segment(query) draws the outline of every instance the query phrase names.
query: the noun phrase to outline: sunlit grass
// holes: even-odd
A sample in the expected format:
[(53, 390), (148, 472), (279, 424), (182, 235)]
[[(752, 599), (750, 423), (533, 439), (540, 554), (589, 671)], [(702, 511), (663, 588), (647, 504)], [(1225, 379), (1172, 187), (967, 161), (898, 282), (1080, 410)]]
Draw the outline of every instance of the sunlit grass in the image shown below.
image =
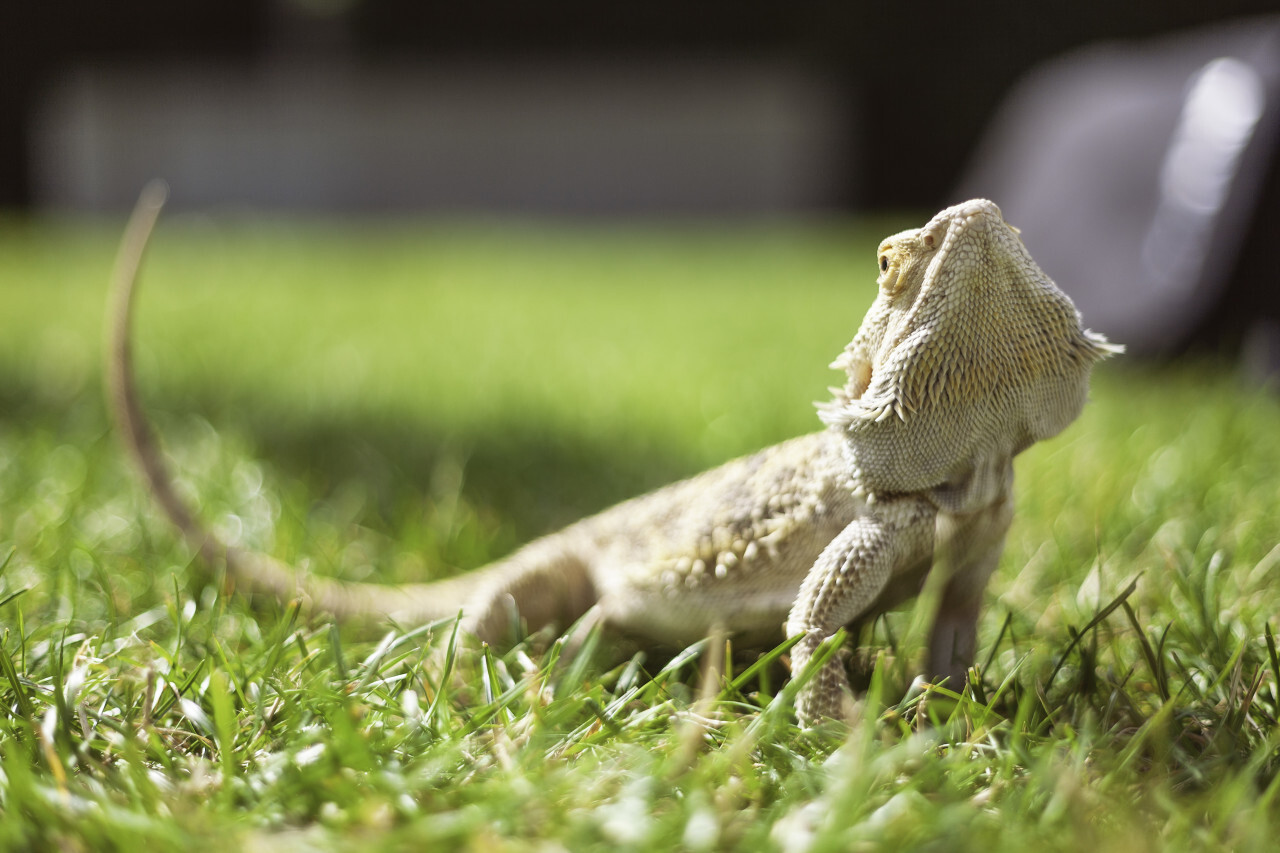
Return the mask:
[[(114, 248), (112, 228), (5, 224), (0, 236), (0, 847), (243, 847), (553, 849), (1266, 849), (1278, 831), (1280, 672), (1273, 632), (1280, 610), (1280, 405), (1219, 367), (1103, 367), (1081, 422), (1018, 461), (1018, 515), (981, 624), (982, 679), (963, 700), (910, 687), (924, 626), (908, 609), (857, 637), (859, 679), (870, 686), (850, 731), (796, 732), (777, 664), (742, 680), (742, 658), (710, 689), (701, 682), (707, 654), (613, 660), (602, 643), (573, 658), (547, 638), (483, 654), (451, 652), (448, 626), (343, 629), (283, 605), (231, 596), (193, 562), (129, 475), (105, 422), (96, 385), (101, 299)], [(484, 563), (539, 532), (637, 492), (817, 425), (811, 404), (835, 377), (824, 367), (850, 337), (871, 297), (874, 242), (901, 224), (606, 227), (282, 224), (175, 218), (162, 223), (141, 291), (139, 354), (144, 390), (201, 512), (229, 535), (329, 574), (387, 580), (418, 578)]]

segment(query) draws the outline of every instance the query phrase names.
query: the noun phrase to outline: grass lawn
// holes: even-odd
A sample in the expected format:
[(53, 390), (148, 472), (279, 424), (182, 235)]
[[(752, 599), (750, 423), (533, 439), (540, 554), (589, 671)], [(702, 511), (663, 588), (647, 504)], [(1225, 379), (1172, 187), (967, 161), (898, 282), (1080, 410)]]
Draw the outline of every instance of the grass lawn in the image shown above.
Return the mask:
[[(103, 298), (120, 223), (0, 223), (0, 849), (230, 849), (701, 850), (1262, 850), (1280, 837), (1280, 656), (1280, 401), (1244, 386), (1230, 368), (1201, 364), (1156, 368), (1113, 360), (1097, 371), (1092, 404), (1069, 431), (1018, 459), (1018, 514), (980, 626), (980, 678), (960, 700), (911, 686), (928, 624), (912, 608), (887, 616), (852, 641), (864, 693), (850, 727), (797, 731), (783, 668), (738, 657), (709, 678), (703, 645), (672, 658), (613, 658), (603, 642), (570, 659), (547, 637), (481, 654), (451, 650), (449, 626), (351, 626), (230, 593), (195, 564), (129, 473), (106, 422), (97, 383)], [(482, 564), (529, 538), (615, 501), (819, 425), (811, 405), (837, 377), (825, 367), (852, 335), (874, 293), (874, 244), (911, 220), (816, 224), (549, 226), (506, 224), (272, 222), (169, 215), (156, 235), (140, 295), (138, 366), (144, 391), (187, 489), (223, 534), (326, 574), (391, 582), (441, 575)]]

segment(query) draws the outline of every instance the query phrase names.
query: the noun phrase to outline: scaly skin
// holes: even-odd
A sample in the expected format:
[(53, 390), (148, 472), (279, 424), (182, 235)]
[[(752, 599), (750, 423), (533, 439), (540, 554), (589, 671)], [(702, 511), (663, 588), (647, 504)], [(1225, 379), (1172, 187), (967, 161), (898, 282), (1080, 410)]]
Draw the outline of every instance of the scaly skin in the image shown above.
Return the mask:
[[(1093, 362), (1121, 349), (1082, 329), (1073, 305), (1038, 268), (994, 204), (979, 199), (944, 210), (923, 226), (885, 239), (878, 252), (880, 293), (852, 342), (835, 364), (850, 377), (821, 412), (828, 429), (788, 441), (621, 504), (530, 543), (497, 563), (448, 581), (400, 586), (343, 583), (307, 575), (262, 554), (224, 545), (179, 498), (139, 403), (132, 379), (129, 343), (131, 307), (138, 266), (163, 198), (162, 190), (148, 188), (132, 218), (117, 264), (108, 319), (107, 385), (116, 425), (159, 505), (192, 547), (245, 589), (284, 598), (300, 596), (341, 618), (386, 616), (413, 623), (463, 613), (462, 630), (480, 641), (499, 642), (511, 634), (513, 611), (532, 628), (588, 617), (643, 644), (678, 647), (720, 630), (754, 646), (799, 636), (791, 657), (793, 673), (803, 670), (817, 648), (841, 627), (915, 596), (931, 568), (947, 572), (930, 642), (930, 673), (960, 687), (974, 654), (976, 620), (987, 579), (996, 566), (1011, 517), (1012, 458), (1027, 447), (1064, 429), (1081, 411)], [(833, 657), (798, 696), (797, 715), (804, 726), (840, 714), (848, 682), (841, 660)]]

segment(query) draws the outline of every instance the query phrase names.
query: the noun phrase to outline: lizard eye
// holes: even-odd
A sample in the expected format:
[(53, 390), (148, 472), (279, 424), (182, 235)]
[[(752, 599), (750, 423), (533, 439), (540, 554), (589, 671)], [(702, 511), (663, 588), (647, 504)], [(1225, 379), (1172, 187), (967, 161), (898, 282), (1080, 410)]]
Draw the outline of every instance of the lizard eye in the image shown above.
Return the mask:
[(878, 280), (879, 288), (886, 294), (892, 294), (896, 292), (899, 286), (900, 271), (899, 267), (900, 259), (891, 247), (889, 250), (879, 255), (878, 262), (880, 273)]

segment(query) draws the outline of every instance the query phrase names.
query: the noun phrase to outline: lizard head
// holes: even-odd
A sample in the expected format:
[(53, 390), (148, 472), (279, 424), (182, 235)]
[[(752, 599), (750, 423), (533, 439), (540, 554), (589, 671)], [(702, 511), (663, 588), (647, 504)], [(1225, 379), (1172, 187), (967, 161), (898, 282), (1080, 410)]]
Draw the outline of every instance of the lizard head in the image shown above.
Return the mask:
[(864, 481), (873, 489), (905, 492), (931, 488), (970, 476), (975, 467), (1008, 460), (1035, 441), (1057, 434), (1077, 417), (1086, 398), (1090, 371), (1096, 361), (1122, 349), (1083, 328), (1073, 302), (1037, 267), (1016, 231), (991, 201), (974, 200), (943, 210), (922, 227), (894, 234), (881, 242), (877, 255), (879, 293), (853, 340), (832, 366), (847, 372), (848, 380), (819, 411), (826, 424), (844, 431)]

